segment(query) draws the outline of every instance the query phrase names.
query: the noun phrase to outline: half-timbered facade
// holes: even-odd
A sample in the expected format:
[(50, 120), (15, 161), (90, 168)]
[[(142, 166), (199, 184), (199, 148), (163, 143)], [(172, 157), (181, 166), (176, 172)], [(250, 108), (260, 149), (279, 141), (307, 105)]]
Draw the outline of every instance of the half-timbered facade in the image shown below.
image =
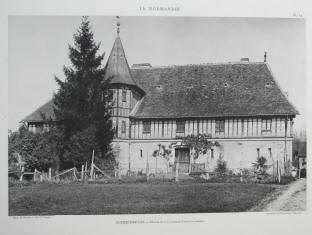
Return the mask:
[[(113, 144), (118, 151), (119, 168), (125, 173), (129, 171), (145, 171), (147, 160), (151, 171), (171, 171), (170, 165), (165, 159), (152, 157), (153, 153), (160, 145), (173, 146), (170, 161), (180, 161), (187, 164), (192, 163), (205, 164), (205, 168), (212, 171), (216, 165), (217, 160), (221, 155), (227, 162), (229, 168), (234, 169), (250, 168), (258, 156), (265, 156), (269, 161), (291, 159), (293, 128), (293, 121), (297, 113), (296, 109), (291, 105), (279, 87), (266, 62), (256, 62), (242, 61), (235, 63), (227, 63), (153, 67), (149, 64), (137, 64), (129, 67), (119, 34), (117, 36), (106, 65), (105, 79), (111, 78), (111, 88), (113, 92), (112, 122), (116, 132)], [(190, 150), (180, 144), (182, 136), (205, 134), (213, 141), (218, 141), (219, 145), (197, 159), (193, 159)], [(31, 131), (37, 131), (48, 130), (49, 127), (45, 121), (49, 119), (56, 120), (53, 111), (53, 102), (50, 101), (24, 119)]]

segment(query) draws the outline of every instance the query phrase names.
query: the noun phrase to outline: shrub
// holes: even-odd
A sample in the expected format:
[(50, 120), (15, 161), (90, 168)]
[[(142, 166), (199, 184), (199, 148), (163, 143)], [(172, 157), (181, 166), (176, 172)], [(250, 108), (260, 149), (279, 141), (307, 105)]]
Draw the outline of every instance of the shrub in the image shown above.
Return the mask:
[(225, 160), (223, 160), (223, 156), (221, 154), (219, 158), (217, 161), (217, 165), (215, 171), (216, 172), (218, 176), (224, 176), (227, 171), (227, 164)]
[(24, 125), (19, 128), (19, 131), (11, 132), (8, 137), (8, 150), (9, 170), (14, 171), (18, 169), (17, 165), (18, 165), (17, 155), (19, 154), (20, 156), (26, 171), (33, 171), (34, 169), (47, 171), (49, 167), (57, 168), (59, 160), (58, 155), (58, 144), (57, 139), (58, 134), (52, 126), (49, 132), (39, 133), (35, 134), (29, 131), (26, 125)]
[(287, 184), (292, 182), (295, 181), (295, 178), (291, 176), (283, 176), (282, 175), (280, 184)]
[(255, 174), (259, 180), (263, 179), (264, 178), (268, 175), (266, 171), (267, 171), (268, 167), (267, 163), (266, 165), (267, 159), (265, 157), (261, 156), (257, 158), (256, 162), (252, 164), (254, 168), (255, 172)]

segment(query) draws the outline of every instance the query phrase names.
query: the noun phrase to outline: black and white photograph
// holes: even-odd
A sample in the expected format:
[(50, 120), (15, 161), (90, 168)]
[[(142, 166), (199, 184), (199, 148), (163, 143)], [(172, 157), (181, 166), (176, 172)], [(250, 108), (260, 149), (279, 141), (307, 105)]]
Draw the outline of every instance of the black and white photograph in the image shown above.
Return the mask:
[(306, 23), (304, 19), (292, 18), (149, 16), (35, 16), (13, 16), (8, 21), (8, 216), (96, 215), (129, 214), (168, 214), (234, 212), (306, 212), (306, 134), (305, 31)]

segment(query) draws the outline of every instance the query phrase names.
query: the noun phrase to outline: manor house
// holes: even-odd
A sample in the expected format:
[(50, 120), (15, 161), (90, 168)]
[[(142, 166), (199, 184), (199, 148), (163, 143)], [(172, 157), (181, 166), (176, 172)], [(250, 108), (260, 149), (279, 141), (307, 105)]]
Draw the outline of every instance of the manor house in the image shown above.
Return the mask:
[[(298, 112), (289, 102), (274, 78), (267, 62), (251, 62), (246, 58), (238, 62), (228, 63), (212, 63), (154, 67), (148, 63), (129, 66), (119, 33), (118, 33), (106, 65), (105, 79), (111, 78), (111, 88), (113, 92), (113, 105), (112, 120), (116, 133), (113, 145), (118, 153), (119, 167), (125, 174), (128, 170), (138, 172), (144, 172), (148, 160), (151, 171), (172, 171), (171, 163), (179, 162), (181, 172), (189, 173), (191, 164), (203, 164), (209, 172), (215, 168), (218, 157), (223, 157), (229, 168), (235, 170), (245, 168), (250, 168), (259, 155), (267, 158), (269, 164), (277, 160), (284, 161), (292, 158), (293, 121)], [(192, 158), (192, 151), (181, 144), (181, 136), (206, 134), (212, 141), (216, 141), (220, 144), (196, 159)], [(53, 101), (51, 100), (22, 120), (28, 125), (30, 131), (36, 132), (50, 129), (42, 117), (55, 119), (53, 111)], [(169, 162), (165, 159), (153, 156), (154, 151), (159, 149), (159, 145), (172, 147)]]

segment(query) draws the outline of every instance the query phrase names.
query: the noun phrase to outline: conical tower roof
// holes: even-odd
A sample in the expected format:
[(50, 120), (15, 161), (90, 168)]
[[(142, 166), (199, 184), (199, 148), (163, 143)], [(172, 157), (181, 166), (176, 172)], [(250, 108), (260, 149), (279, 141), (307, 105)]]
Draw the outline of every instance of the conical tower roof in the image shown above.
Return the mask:
[(144, 92), (134, 81), (132, 78), (130, 70), (124, 51), (121, 40), (119, 34), (118, 34), (115, 40), (114, 44), (107, 62), (105, 71), (105, 75), (104, 79), (111, 79), (110, 83), (113, 84), (117, 84), (128, 85), (133, 87), (136, 88), (142, 92)]

